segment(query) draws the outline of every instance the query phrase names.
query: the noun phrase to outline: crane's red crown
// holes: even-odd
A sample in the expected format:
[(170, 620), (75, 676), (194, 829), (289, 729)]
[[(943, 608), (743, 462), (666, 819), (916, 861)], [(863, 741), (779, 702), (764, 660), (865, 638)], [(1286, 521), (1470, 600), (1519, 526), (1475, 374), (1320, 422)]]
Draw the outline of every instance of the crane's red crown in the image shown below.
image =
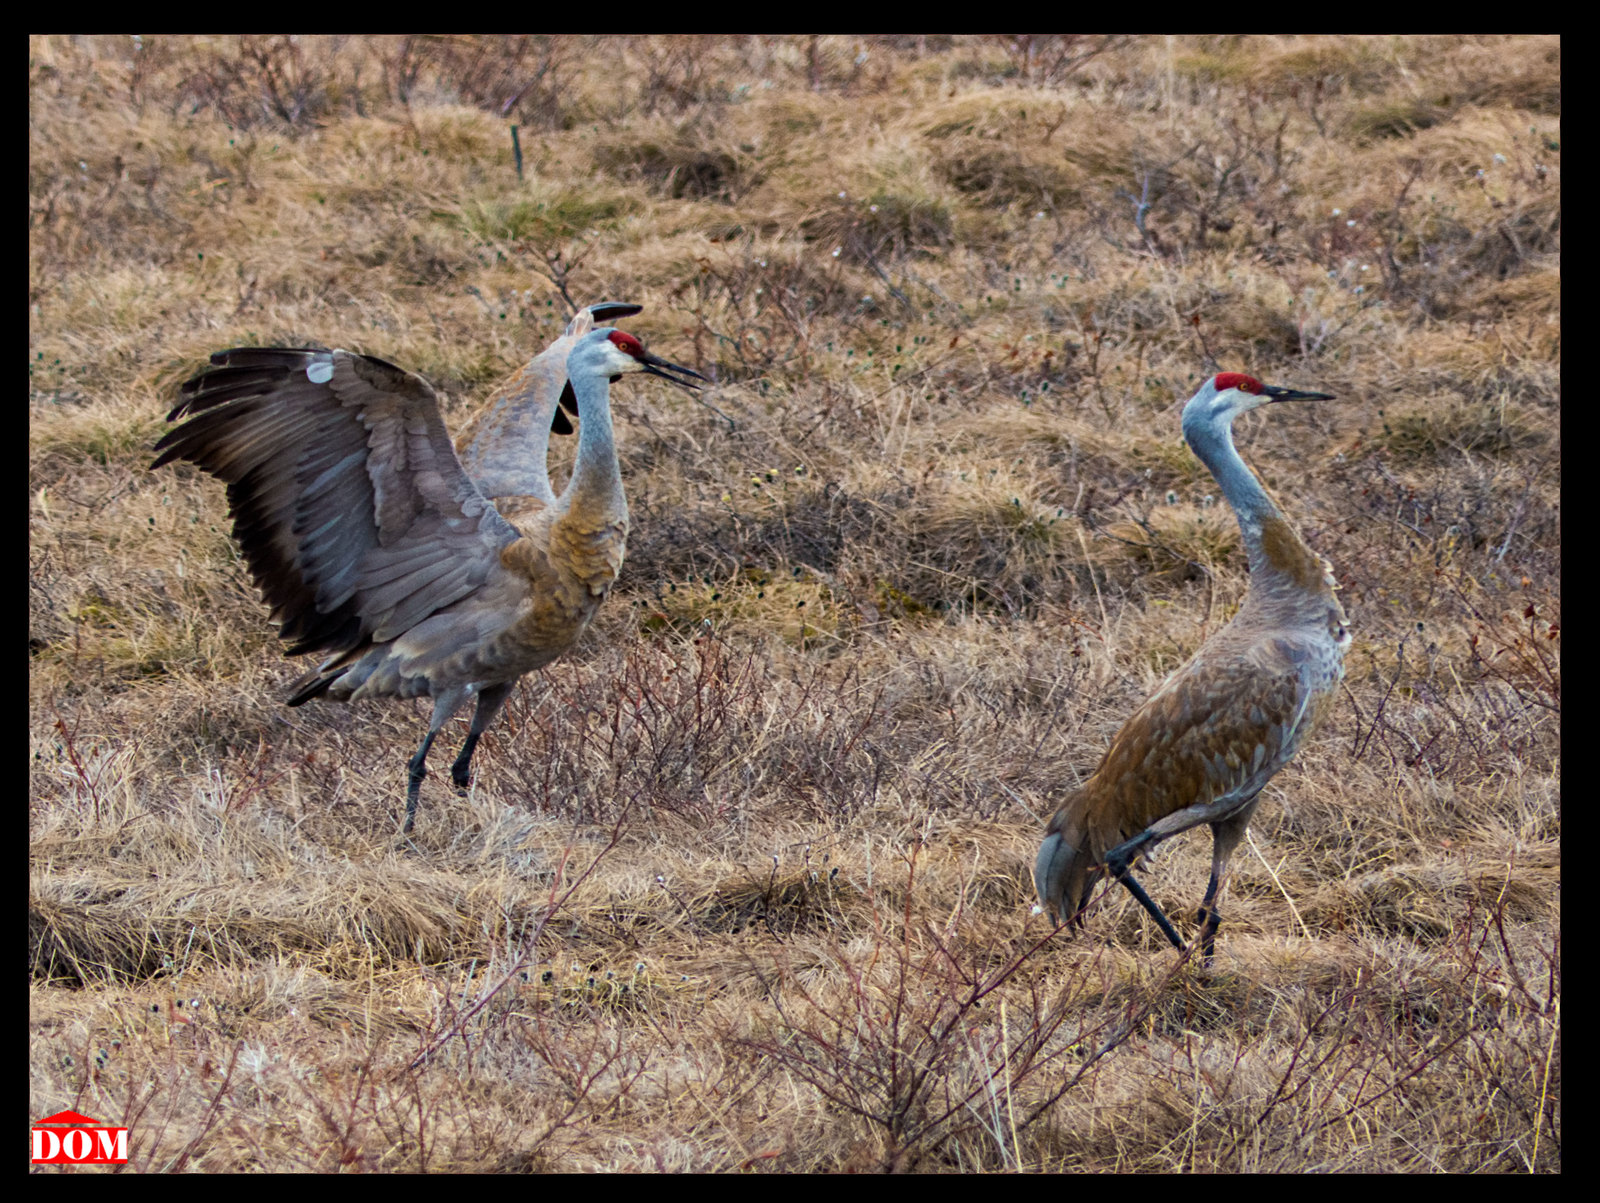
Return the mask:
[(1234, 372), (1219, 373), (1215, 378), (1215, 388), (1220, 392), (1235, 389), (1252, 394), (1260, 394), (1264, 387), (1260, 381), (1246, 374)]
[(607, 336), (610, 341), (625, 353), (637, 359), (641, 359), (644, 354), (644, 348), (636, 337), (624, 331), (613, 329)]

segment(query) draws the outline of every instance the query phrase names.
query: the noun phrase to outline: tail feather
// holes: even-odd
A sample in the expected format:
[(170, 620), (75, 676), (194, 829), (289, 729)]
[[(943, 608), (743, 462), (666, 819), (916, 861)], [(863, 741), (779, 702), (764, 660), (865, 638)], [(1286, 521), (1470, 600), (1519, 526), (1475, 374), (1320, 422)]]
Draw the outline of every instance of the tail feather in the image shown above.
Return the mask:
[(1079, 913), (1088, 901), (1094, 885), (1103, 870), (1101, 866), (1104, 850), (1098, 847), (1075, 813), (1076, 809), (1070, 799), (1052, 819), (1036, 859), (1034, 878), (1040, 904), (1056, 923), (1083, 924)]
[(1081, 850), (1066, 842), (1059, 833), (1049, 833), (1042, 844), (1035, 865), (1035, 884), (1041, 906), (1057, 924), (1075, 920), (1088, 897), (1087, 862)]
[(298, 706), (324, 695), (338, 681), (344, 676), (347, 669), (342, 668), (332, 672), (315, 671), (297, 680), (285, 701), (290, 707)]

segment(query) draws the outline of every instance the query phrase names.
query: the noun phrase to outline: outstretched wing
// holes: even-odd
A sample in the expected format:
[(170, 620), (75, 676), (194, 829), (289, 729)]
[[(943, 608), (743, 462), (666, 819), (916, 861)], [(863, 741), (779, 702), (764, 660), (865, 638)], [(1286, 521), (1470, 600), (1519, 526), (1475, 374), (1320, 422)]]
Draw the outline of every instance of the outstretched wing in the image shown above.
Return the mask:
[(573, 428), (566, 414), (578, 415), (566, 368), (567, 358), (579, 339), (601, 322), (637, 314), (643, 307), (630, 303), (602, 302), (577, 312), (563, 334), (523, 368), (509, 378), (459, 436), (456, 443), (467, 472), (487, 498), (534, 497), (547, 502), (555, 500), (548, 476), (547, 456), (550, 432), (570, 433)]
[(341, 653), (398, 637), (431, 614), (475, 592), (496, 568), (500, 549), (520, 537), (465, 474), (442, 421), (436, 396), (423, 379), (378, 359), (348, 352), (241, 347), (212, 355), (212, 367), (186, 383), (168, 420), (189, 419), (160, 439), (155, 467), (183, 458), (226, 482), (235, 538), (292, 654), (314, 651)]

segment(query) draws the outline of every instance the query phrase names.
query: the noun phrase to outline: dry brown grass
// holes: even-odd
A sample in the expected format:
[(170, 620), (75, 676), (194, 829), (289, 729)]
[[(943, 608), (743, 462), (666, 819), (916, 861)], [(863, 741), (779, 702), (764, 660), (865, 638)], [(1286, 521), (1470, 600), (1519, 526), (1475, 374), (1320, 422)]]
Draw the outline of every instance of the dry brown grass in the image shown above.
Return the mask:
[[(72, 1108), (130, 1127), (137, 1168), (202, 1170), (852, 1169), (1559, 1170), (1560, 44), (1548, 38), (641, 38), (624, 39), (42, 38), (30, 42), (30, 1112)], [(415, 841), (396, 844), (404, 762), (424, 729), (421, 705), (281, 707), (286, 664), (227, 535), (222, 489), (186, 469), (146, 470), (176, 386), (211, 350), (246, 342), (349, 345), (427, 374), (455, 424), (567, 320), (564, 296), (646, 304), (630, 329), (717, 380), (702, 403), (654, 387), (618, 387), (618, 425), (636, 533), (618, 590), (579, 649), (519, 690), (486, 741), (469, 798), (430, 777)], [(1120, 894), (1100, 898), (1082, 935), (1052, 937), (1028, 907), (1040, 823), (1138, 702), (1229, 616), (1247, 586), (1232, 520), (1178, 434), (1178, 404), (1220, 368), (1338, 393), (1340, 402), (1242, 422), (1243, 453), (1340, 576), (1355, 630), (1346, 697), (1328, 728), (1274, 784), (1235, 866), (1215, 970), (1180, 962)], [(1204, 889), (1209, 840), (1174, 840), (1145, 879), (1160, 904), (1187, 917)]]

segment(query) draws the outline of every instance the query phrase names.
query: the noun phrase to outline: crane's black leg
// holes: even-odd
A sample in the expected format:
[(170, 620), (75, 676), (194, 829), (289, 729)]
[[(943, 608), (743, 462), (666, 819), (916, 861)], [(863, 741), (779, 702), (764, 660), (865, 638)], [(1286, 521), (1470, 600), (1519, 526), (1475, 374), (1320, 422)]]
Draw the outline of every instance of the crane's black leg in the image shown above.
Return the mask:
[(1148, 912), (1174, 947), (1181, 952), (1185, 951), (1185, 946), (1166, 916), (1147, 894), (1131, 873), (1130, 867), (1141, 848), (1155, 838), (1147, 830), (1111, 850), (1105, 857), (1105, 866), (1112, 876), (1121, 883)]
[(1207, 891), (1198, 915), (1201, 928), (1199, 942), (1204, 961), (1209, 966), (1213, 956), (1215, 936), (1220, 926), (1221, 918), (1216, 903), (1231, 855), (1244, 836), (1259, 799), (1259, 794), (1226, 819), (1212, 824), (1214, 845), (1212, 869)]
[(1170, 922), (1161, 910), (1146, 893), (1129, 870), (1125, 869), (1116, 877), (1130, 892), (1152, 917), (1174, 948), (1181, 952), (1185, 951), (1185, 946)]
[(1215, 900), (1219, 890), (1220, 880), (1219, 874), (1214, 867), (1203, 902), (1197, 917), (1201, 925), (1199, 944), (1204, 963), (1210, 965), (1214, 952), (1214, 940), (1220, 925), (1220, 913), (1215, 906)]
[(457, 758), (452, 766), (452, 778), (459, 791), (465, 792), (471, 784), (470, 762), (481, 735), (499, 713), (509, 695), (512, 686), (510, 682), (482, 689), (478, 694), (477, 705), (467, 738)]
[(456, 689), (436, 697), (428, 731), (420, 747), (408, 763), (408, 784), (406, 817), (402, 832), (409, 834), (413, 829), (418, 804), (420, 785), (427, 775), (426, 759), (433, 743), (443, 726), (466, 699), (467, 694), (464, 689)]
[(418, 805), (420, 786), (427, 774), (426, 765), (426, 757), (438, 733), (437, 729), (430, 729), (418, 750), (408, 763), (408, 783), (406, 816), (402, 831), (409, 834), (413, 829), (415, 816)]

